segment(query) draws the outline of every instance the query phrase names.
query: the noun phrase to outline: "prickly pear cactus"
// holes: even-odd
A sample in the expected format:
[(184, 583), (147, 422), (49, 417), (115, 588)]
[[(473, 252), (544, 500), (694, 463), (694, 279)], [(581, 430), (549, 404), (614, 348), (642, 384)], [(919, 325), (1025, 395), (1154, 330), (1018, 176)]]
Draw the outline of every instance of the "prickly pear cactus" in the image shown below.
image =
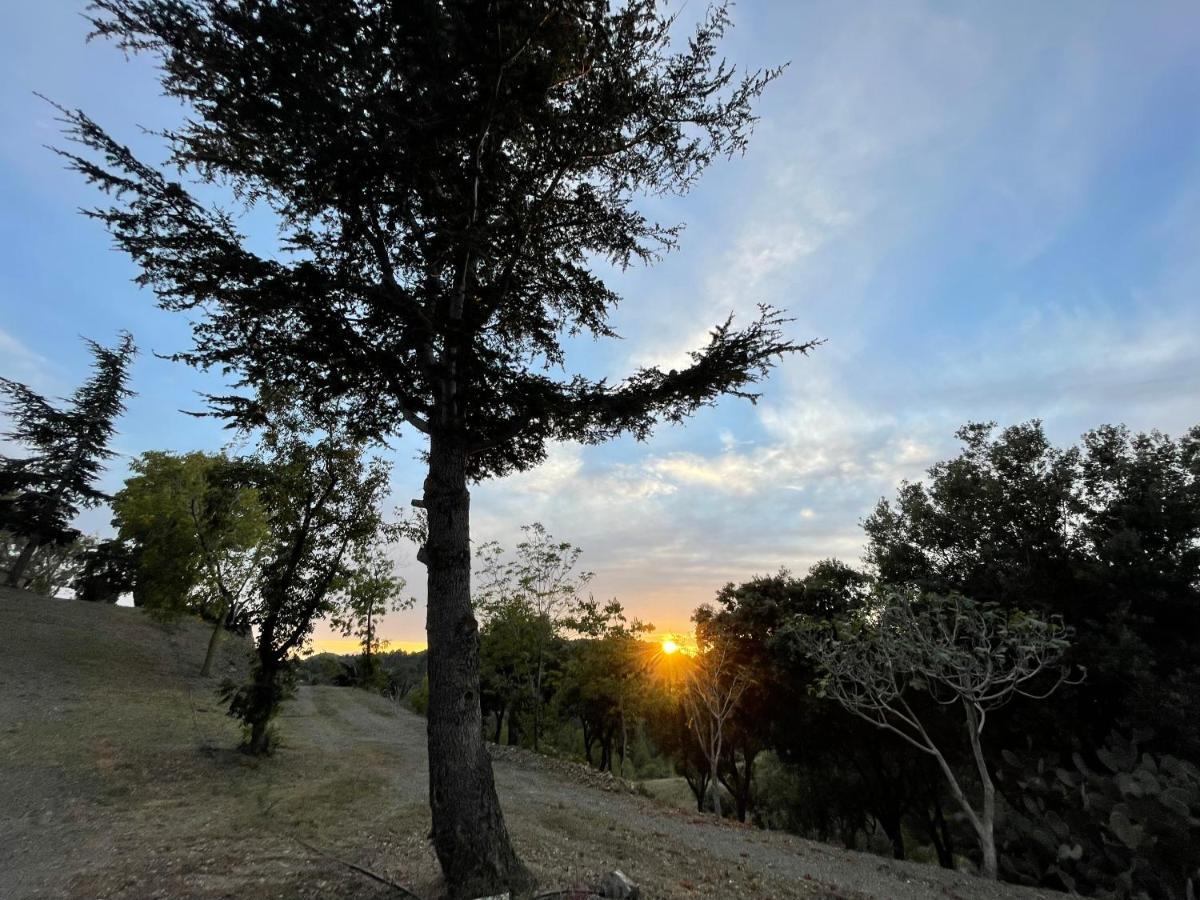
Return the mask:
[(1101, 765), (1090, 768), (1077, 753), (1068, 764), (1052, 755), (1034, 759), (1005, 750), (1002, 787), (1010, 803), (1000, 829), (1001, 865), (1009, 880), (1055, 887), (1089, 896), (1119, 900), (1195, 900), (1200, 897), (1200, 768), (1173, 757), (1139, 753), (1139, 739), (1112, 735), (1096, 756)]

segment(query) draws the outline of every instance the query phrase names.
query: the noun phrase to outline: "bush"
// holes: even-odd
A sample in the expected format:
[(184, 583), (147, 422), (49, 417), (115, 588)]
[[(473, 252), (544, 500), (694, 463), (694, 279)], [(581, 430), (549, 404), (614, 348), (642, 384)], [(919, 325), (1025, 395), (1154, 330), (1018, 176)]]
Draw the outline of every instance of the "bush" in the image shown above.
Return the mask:
[(1060, 766), (1053, 755), (1032, 764), (1005, 750), (1005, 762), (1015, 771), (1027, 773), (1016, 780), (1021, 806), (1010, 811), (1002, 841), (1002, 863), (1011, 880), (1057, 887), (1084, 895), (1121, 900), (1191, 900), (1200, 881), (1200, 768), (1173, 757), (1138, 753), (1139, 734), (1127, 739), (1114, 734), (1096, 755), (1101, 766), (1093, 769), (1074, 753), (1071, 768)]
[(425, 716), (427, 712), (429, 699), (429, 689), (428, 676), (425, 676), (422, 680), (420, 685), (409, 693), (407, 699), (409, 707), (414, 712), (420, 715)]

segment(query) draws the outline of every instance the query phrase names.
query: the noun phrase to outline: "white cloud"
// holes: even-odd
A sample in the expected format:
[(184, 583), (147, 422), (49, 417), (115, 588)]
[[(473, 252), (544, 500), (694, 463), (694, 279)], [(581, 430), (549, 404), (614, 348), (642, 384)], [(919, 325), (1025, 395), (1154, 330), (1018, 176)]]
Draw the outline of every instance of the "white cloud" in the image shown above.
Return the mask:
[(48, 361), (5, 330), (0, 327), (0, 375), (22, 382), (45, 377), (49, 365)]

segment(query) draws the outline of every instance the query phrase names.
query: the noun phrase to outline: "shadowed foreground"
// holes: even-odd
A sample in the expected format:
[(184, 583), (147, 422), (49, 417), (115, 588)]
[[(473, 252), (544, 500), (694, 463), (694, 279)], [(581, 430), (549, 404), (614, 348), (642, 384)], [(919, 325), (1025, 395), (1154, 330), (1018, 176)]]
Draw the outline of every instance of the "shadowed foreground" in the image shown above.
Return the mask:
[[(230, 898), (395, 897), (399, 892), (346, 866), (353, 862), (424, 897), (437, 897), (438, 874), (429, 836), (424, 720), (360, 690), (302, 687), (279, 720), (282, 745), (274, 758), (259, 762), (232, 751), (239, 732), (215, 699), (214, 684), (240, 667), (241, 648), (230, 640), (211, 680), (196, 677), (209, 630), (195, 621), (164, 627), (137, 610), (47, 599), (0, 590), (0, 897)], [(605, 871), (619, 867), (642, 885), (644, 898), (738, 897), (979, 898), (1062, 896), (999, 885), (929, 867), (882, 859), (737, 825), (724, 825), (626, 793), (603, 790), (599, 778), (570, 776), (570, 767), (544, 767), (530, 754), (506, 752), (495, 764), (498, 787), (514, 842), (545, 890), (594, 884)]]

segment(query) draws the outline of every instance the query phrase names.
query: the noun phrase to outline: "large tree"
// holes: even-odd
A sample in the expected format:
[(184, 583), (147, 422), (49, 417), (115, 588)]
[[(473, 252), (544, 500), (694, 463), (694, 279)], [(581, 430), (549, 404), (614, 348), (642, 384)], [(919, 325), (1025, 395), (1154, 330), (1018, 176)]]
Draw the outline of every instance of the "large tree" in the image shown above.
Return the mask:
[[(678, 25), (650, 0), (422, 0), (331, 4), (322, 0), (97, 0), (91, 13), (95, 33), (159, 59), (163, 91), (190, 106), (185, 124), (164, 134), (170, 154), (166, 172), (144, 163), (81, 111), (62, 110), (69, 136), (84, 149), (65, 153), (80, 173), (116, 198), (94, 212), (138, 265), (163, 306), (193, 315), (195, 344), (179, 359), (236, 371), (250, 394), (269, 386), (289, 386), (315, 408), (336, 401), (354, 409), (353, 422), (376, 436), (408, 426), (426, 436), (428, 535), (419, 556), (428, 571), (429, 747), (433, 842), (453, 895), (475, 896), (530, 882), (508, 841), (481, 735), (476, 624), (470, 601), (469, 483), (537, 465), (554, 440), (599, 442), (626, 432), (643, 439), (658, 420), (678, 421), (727, 394), (747, 397), (780, 355), (808, 349), (784, 336), (782, 315), (768, 307), (741, 329), (726, 319), (682, 369), (642, 368), (615, 382), (565, 371), (568, 336), (616, 337), (608, 315), (620, 298), (603, 280), (603, 267), (652, 260), (675, 244), (680, 227), (651, 219), (638, 197), (684, 193), (714, 160), (743, 152), (753, 125), (752, 103), (777, 72), (739, 73), (719, 56), (718, 44), (730, 21), (722, 5), (706, 12), (680, 50), (671, 48)], [(218, 184), (275, 214), (283, 253), (265, 256), (244, 238), (232, 213), (203, 203), (181, 182)], [(227, 413), (253, 421), (255, 402), (227, 397)]]
[(81, 509), (93, 507), (108, 499), (96, 484), (106, 461), (116, 454), (108, 445), (127, 398), (134, 394), (126, 386), (129, 364), (136, 351), (131, 334), (123, 333), (115, 347), (108, 348), (90, 340), (86, 342), (94, 358), (92, 376), (58, 407), (24, 384), (0, 377), (0, 391), (13, 424), (3, 436), (30, 451), (24, 458), (0, 457), (0, 529), (15, 535), (24, 544), (9, 568), (6, 583), (13, 587), (21, 586), (33, 555), (41, 546), (71, 544), (80, 534), (69, 524)]
[(902, 484), (894, 501), (881, 501), (866, 522), (867, 556), (883, 584), (912, 584), (937, 593), (957, 592), (1011, 609), (1031, 609), (1043, 617), (1059, 615), (1077, 631), (1067, 659), (1088, 665), (1089, 677), (1052, 714), (1035, 704), (1021, 710), (1021, 724), (1007, 743), (1015, 747), (1035, 728), (1046, 749), (1063, 753), (1101, 746), (1111, 730), (1154, 729), (1155, 736), (1146, 749), (1192, 758), (1200, 757), (1200, 667), (1196, 662), (1193, 637), (1200, 628), (1200, 426), (1174, 440), (1160, 433), (1136, 434), (1121, 426), (1103, 426), (1085, 434), (1078, 446), (1059, 449), (1050, 443), (1039, 421), (997, 429), (991, 423), (969, 424), (957, 432), (965, 447), (957, 457), (934, 465), (923, 483)]

